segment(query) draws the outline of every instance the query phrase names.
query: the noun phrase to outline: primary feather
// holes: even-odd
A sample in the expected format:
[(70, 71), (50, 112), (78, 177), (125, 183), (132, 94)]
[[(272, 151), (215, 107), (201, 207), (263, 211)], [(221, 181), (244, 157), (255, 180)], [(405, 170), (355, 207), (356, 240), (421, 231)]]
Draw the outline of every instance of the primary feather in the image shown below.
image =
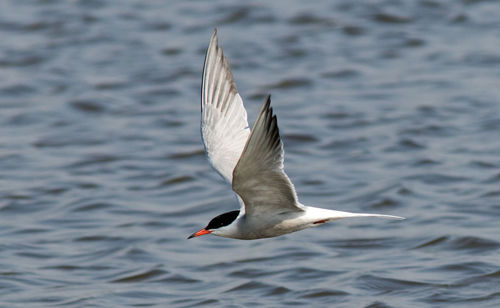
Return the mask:
[(209, 161), (214, 168), (227, 182), (232, 183), (233, 171), (240, 157), (246, 142), (250, 133), (247, 120), (247, 114), (240, 96), (236, 88), (229, 63), (218, 44), (217, 33), (214, 29), (206, 55), (204, 66), (201, 94), (201, 130), (202, 138)]
[(241, 197), (245, 205), (245, 210), (248, 215), (257, 215), (265, 213), (267, 215), (287, 211), (302, 211), (303, 207), (299, 204), (294, 187), (290, 180), (283, 169), (284, 153), (276, 118), (270, 105), (270, 97), (268, 97), (262, 108), (254, 125), (239, 161), (234, 170), (232, 188)]

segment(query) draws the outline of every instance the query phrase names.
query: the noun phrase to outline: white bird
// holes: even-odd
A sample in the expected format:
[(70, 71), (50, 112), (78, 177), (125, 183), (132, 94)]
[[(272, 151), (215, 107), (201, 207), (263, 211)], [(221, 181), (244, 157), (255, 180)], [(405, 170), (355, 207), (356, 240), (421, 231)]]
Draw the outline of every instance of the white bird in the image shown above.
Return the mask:
[(240, 96), (235, 85), (229, 63), (218, 43), (216, 28), (212, 35), (205, 59), (203, 72), (201, 94), (201, 132), (204, 145), (210, 163), (232, 186), (237, 195), (241, 209), (222, 214), (212, 219), (206, 227), (192, 234), (188, 238), (209, 234), (224, 237), (247, 240), (274, 237), (316, 226), (332, 220), (351, 217), (382, 217), (396, 219), (405, 219), (401, 217), (379, 214), (353, 213), (319, 208), (303, 205), (298, 200), (294, 186), (284, 171), (284, 152), (276, 118), (270, 105), (270, 97), (268, 96), (259, 113), (252, 130), (250, 130), (247, 120), (247, 114)]

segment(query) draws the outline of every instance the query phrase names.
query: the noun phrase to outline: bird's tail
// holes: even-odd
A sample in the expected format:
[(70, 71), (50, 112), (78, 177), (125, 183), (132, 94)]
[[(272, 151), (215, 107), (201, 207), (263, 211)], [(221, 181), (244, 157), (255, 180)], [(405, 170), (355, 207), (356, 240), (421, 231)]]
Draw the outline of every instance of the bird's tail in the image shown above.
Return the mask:
[(406, 218), (398, 216), (381, 214), (365, 213), (356, 213), (341, 211), (333, 210), (318, 208), (310, 207), (306, 207), (311, 214), (314, 218), (314, 216), (322, 218), (326, 218), (326, 221), (340, 219), (344, 218), (367, 217), (374, 217), (387, 218), (391, 219), (402, 220)]
[(355, 213), (343, 212), (347, 215), (343, 217), (377, 217), (393, 219), (399, 220), (403, 220), (406, 218), (398, 216), (381, 214), (365, 213)]

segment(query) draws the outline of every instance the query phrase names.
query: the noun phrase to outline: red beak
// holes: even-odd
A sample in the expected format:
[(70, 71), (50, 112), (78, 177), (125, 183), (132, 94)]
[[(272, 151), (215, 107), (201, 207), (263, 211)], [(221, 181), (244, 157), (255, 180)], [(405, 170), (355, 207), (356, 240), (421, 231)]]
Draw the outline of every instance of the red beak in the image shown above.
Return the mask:
[(209, 233), (213, 232), (205, 229), (202, 229), (198, 231), (189, 236), (188, 239), (190, 239), (194, 237), (196, 237), (207, 234), (211, 234)]

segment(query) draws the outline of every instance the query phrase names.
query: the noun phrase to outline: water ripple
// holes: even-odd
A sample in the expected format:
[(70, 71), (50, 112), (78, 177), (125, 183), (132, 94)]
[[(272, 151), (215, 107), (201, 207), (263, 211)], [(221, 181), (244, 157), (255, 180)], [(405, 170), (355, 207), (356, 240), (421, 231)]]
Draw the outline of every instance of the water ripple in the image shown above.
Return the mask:
[(443, 249), (455, 251), (466, 250), (476, 253), (486, 252), (491, 250), (495, 250), (500, 248), (500, 243), (496, 241), (478, 237), (467, 236), (457, 237), (445, 236), (441, 236), (425, 242), (414, 247), (414, 249), (430, 248), (439, 249)]
[(157, 269), (153, 269), (148, 271), (139, 273), (129, 274), (125, 276), (111, 281), (113, 283), (132, 283), (150, 280), (159, 276), (162, 276), (166, 274), (166, 272), (162, 270)]
[(410, 289), (431, 287), (433, 284), (409, 280), (396, 279), (383, 277), (372, 275), (362, 275), (357, 278), (360, 287), (372, 291), (385, 293), (387, 290), (396, 291)]

